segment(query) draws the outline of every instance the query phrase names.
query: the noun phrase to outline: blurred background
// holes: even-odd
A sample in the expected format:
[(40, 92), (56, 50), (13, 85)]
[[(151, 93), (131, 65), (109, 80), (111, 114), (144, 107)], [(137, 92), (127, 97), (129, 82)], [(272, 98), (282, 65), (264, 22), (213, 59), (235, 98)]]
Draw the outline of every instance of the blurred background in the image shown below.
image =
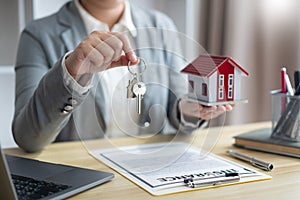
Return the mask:
[[(271, 120), (271, 101), (270, 90), (280, 89), (280, 69), (285, 65), (293, 85), (293, 70), (300, 70), (300, 44), (299, 40), (300, 32), (300, 1), (296, 0), (129, 0), (139, 5), (157, 9), (169, 15), (174, 21), (180, 31), (205, 48), (208, 53), (213, 54), (230, 56), (249, 72), (250, 76), (242, 79), (242, 97), (248, 98), (248, 104), (237, 104), (234, 110), (226, 116), (226, 125), (240, 124)], [(16, 146), (11, 136), (11, 121), (13, 116), (14, 94), (14, 73), (13, 68), (19, 35), (28, 22), (51, 14), (59, 9), (67, 0), (10, 0), (0, 0), (0, 85), (1, 98), (0, 103), (0, 139), (3, 147)], [(215, 120), (213, 125), (218, 125), (222, 123)]]

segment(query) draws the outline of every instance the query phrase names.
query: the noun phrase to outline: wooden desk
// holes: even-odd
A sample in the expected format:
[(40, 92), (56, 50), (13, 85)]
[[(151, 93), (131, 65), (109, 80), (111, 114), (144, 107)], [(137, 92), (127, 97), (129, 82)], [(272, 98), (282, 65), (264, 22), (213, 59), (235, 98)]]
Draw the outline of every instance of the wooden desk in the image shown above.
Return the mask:
[[(270, 127), (272, 123), (266, 122), (226, 127), (222, 129), (218, 128), (214, 128), (208, 129), (210, 135), (218, 131), (212, 152), (216, 154), (248, 166), (250, 165), (241, 161), (237, 160), (226, 155), (226, 150), (231, 149), (235, 149), (240, 152), (243, 152), (273, 163), (275, 167), (273, 171), (267, 172), (262, 170), (260, 171), (266, 173), (274, 177), (270, 180), (215, 188), (169, 195), (158, 197), (153, 196), (89, 155), (85, 147), (85, 143), (79, 142), (68, 142), (51, 144), (43, 151), (39, 153), (27, 154), (19, 149), (6, 149), (5, 152), (12, 155), (17, 155), (51, 162), (71, 165), (93, 169), (114, 172), (115, 178), (109, 182), (72, 197), (70, 199), (138, 199), (220, 199), (224, 200), (229, 199), (273, 199), (298, 199), (300, 196), (300, 164), (299, 159), (283, 156), (241, 149), (238, 149), (232, 146), (233, 142), (233, 136), (247, 131), (265, 127)], [(118, 138), (110, 141), (117, 145), (130, 145), (134, 144), (145, 143), (145, 140), (133, 138)], [(207, 134), (202, 130), (194, 134), (190, 142), (197, 146), (207, 139)], [(147, 140), (153, 142), (164, 141), (172, 139), (171, 136), (165, 136), (159, 135)], [(106, 145), (102, 139), (95, 141), (91, 141), (91, 146)], [(183, 140), (187, 140), (185, 137)]]

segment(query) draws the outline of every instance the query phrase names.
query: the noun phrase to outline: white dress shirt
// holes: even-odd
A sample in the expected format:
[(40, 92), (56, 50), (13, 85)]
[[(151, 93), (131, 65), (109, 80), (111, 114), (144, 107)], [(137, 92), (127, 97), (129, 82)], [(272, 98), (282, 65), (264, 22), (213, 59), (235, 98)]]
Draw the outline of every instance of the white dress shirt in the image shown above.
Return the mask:
[[(106, 101), (108, 106), (107, 109), (108, 116), (105, 116), (107, 131), (106, 129), (107, 135), (113, 137), (131, 134), (135, 135), (138, 134), (138, 126), (131, 126), (136, 123), (134, 122), (137, 119), (132, 119), (132, 116), (137, 116), (129, 112), (136, 112), (135, 99), (127, 99), (127, 89), (128, 81), (133, 77), (128, 71), (127, 67), (118, 67), (98, 73), (99, 78), (104, 91)], [(90, 33), (95, 30), (99, 30), (115, 32), (121, 32), (127, 35), (132, 46), (134, 47), (134, 38), (137, 34), (136, 29), (131, 18), (130, 5), (128, 1), (125, 2), (125, 9), (118, 23), (114, 25), (110, 31), (107, 24), (104, 23), (95, 18), (84, 9), (78, 0), (75, 0), (75, 4), (84, 23), (87, 33)], [(83, 94), (89, 90), (93, 86), (90, 85), (83, 87), (69, 74), (66, 68), (64, 58), (62, 62), (64, 77), (66, 84), (77, 92)], [(131, 119), (127, 118), (131, 115)], [(131, 133), (127, 133), (129, 129)], [(67, 53), (65, 57), (69, 54)]]

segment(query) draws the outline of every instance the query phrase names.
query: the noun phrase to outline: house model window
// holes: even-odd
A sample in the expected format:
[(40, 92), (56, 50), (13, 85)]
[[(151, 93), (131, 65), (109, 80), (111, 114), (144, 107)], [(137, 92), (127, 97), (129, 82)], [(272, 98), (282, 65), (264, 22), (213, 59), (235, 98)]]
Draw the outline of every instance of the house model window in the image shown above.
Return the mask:
[(218, 89), (219, 93), (218, 98), (222, 100), (224, 97), (224, 76), (225, 75), (221, 74), (219, 76), (219, 86), (218, 84), (219, 91)]
[(203, 96), (207, 96), (208, 95), (207, 88), (207, 84), (206, 83), (202, 83), (202, 94)]
[(228, 98), (231, 98), (232, 100), (233, 96), (233, 79), (234, 75), (233, 74), (229, 74), (228, 77)]
[(192, 93), (194, 92), (194, 82), (190, 80), (189, 81), (189, 92)]
[(196, 100), (205, 105), (212, 105), (223, 104), (241, 101), (245, 102), (247, 100), (242, 100), (240, 95), (241, 85), (241, 75), (249, 76), (248, 72), (244, 69), (238, 64), (230, 57), (210, 55), (200, 55), (192, 62), (185, 67), (181, 72), (188, 74), (188, 78), (191, 89), (189, 89), (190, 97), (193, 98), (197, 98)]

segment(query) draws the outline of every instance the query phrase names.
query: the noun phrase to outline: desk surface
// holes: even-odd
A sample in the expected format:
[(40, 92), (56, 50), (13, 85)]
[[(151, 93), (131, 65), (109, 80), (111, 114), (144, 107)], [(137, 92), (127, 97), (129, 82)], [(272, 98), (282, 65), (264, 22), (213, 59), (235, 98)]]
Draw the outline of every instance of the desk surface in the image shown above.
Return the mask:
[[(169, 195), (158, 197), (153, 196), (122, 176), (88, 154), (86, 147), (86, 143), (78, 142), (72, 142), (56, 143), (49, 145), (43, 152), (29, 154), (25, 153), (19, 149), (6, 149), (5, 152), (12, 155), (16, 155), (51, 162), (77, 166), (87, 168), (112, 172), (115, 174), (115, 178), (109, 182), (72, 197), (70, 199), (138, 199), (197, 199), (201, 198), (208, 199), (218, 199), (222, 198), (222, 200), (231, 199), (298, 199), (300, 195), (300, 164), (299, 159), (295, 158), (242, 149), (238, 149), (232, 146), (234, 141), (232, 137), (238, 134), (260, 128), (272, 126), (269, 122), (263, 122), (251, 124), (225, 127), (223, 129), (219, 128), (210, 128), (207, 134), (204, 129), (193, 134), (194, 136), (190, 142), (192, 141), (194, 145), (200, 147), (204, 140), (208, 143), (207, 135), (218, 132), (217, 136), (210, 136), (216, 138), (215, 142), (211, 145), (213, 153), (247, 166), (252, 167), (248, 164), (230, 157), (226, 154), (226, 150), (231, 149), (236, 149), (237, 151), (251, 155), (273, 163), (275, 167), (272, 172), (268, 172), (255, 168), (257, 170), (270, 175), (274, 178), (270, 180), (228, 186)], [(117, 138), (110, 141), (117, 145), (130, 145), (134, 144), (145, 143), (145, 141), (137, 138)], [(151, 138), (151, 142), (168, 141), (172, 137), (159, 135)], [(100, 145), (103, 140), (91, 141), (91, 146), (96, 145)]]

